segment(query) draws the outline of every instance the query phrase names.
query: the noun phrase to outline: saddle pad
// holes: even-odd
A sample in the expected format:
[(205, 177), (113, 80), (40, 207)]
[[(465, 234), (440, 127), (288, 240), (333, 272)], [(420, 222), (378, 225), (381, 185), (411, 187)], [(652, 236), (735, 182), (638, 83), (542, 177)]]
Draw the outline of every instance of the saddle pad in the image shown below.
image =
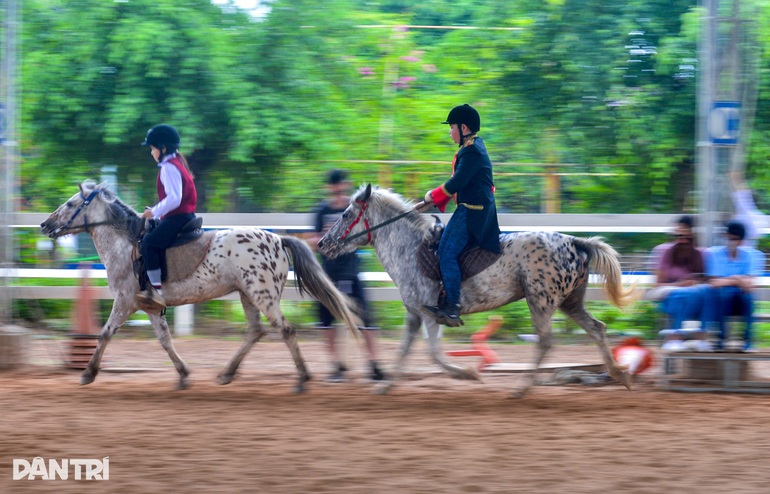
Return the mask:
[(196, 240), (178, 247), (173, 247), (166, 250), (166, 266), (165, 281), (170, 282), (175, 282), (183, 280), (192, 275), (192, 274), (205, 257), (209, 249), (211, 243), (216, 233), (215, 231), (206, 231)]
[[(484, 250), (479, 247), (475, 247), (462, 253), (460, 257), (460, 265), (462, 273), (462, 280), (464, 281), (478, 274), (498, 260), (501, 254), (497, 254)], [(418, 249), (416, 262), (421, 273), (430, 279), (437, 281), (441, 281), (441, 276), (440, 272), (437, 252), (431, 248), (430, 242), (423, 242)]]

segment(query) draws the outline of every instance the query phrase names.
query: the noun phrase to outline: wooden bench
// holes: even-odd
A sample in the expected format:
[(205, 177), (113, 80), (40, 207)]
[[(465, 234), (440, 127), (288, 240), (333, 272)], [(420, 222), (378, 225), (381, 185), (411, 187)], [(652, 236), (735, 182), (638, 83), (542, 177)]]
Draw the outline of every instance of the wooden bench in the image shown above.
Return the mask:
[[(673, 352), (663, 354), (662, 359), (664, 371), (658, 381), (659, 387), (666, 390), (690, 392), (713, 392), (758, 393), (765, 394), (770, 393), (770, 380), (755, 380), (751, 373), (751, 362), (770, 361), (770, 352), (754, 353), (732, 353), (724, 352), (707, 353)], [(673, 374), (668, 372), (676, 366), (681, 366), (681, 371)]]

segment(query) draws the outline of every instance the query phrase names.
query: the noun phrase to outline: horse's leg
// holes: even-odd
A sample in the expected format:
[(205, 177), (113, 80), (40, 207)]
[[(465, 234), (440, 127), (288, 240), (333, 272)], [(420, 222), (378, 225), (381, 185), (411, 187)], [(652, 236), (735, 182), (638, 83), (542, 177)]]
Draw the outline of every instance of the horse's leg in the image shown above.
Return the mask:
[(402, 334), (402, 338), (400, 346), (398, 359), (390, 381), (379, 382), (373, 391), (378, 394), (385, 394), (398, 379), (402, 378), (405, 361), (411, 349), (412, 345), (423, 322), (425, 323), (426, 331), (428, 336), (429, 352), (434, 362), (456, 379), (481, 380), (475, 369), (468, 367), (461, 367), (453, 364), (448, 361), (443, 350), (439, 336), (439, 324), (431, 318), (423, 318), (419, 312), (408, 311), (406, 319), (406, 328)]
[(260, 312), (242, 292), (240, 295), (241, 301), (248, 323), (248, 330), (244, 342), (237, 352), (218, 376), (218, 382), (221, 384), (229, 384), (234, 378), (239, 366), (254, 344), (256, 343), (266, 334), (262, 327), (260, 319)]
[(536, 372), (548, 351), (552, 345), (552, 329), (551, 320), (555, 311), (555, 307), (550, 307), (544, 303), (543, 306), (537, 306), (528, 299), (527, 302), (529, 306), (534, 328), (538, 337), (538, 344), (534, 361), (532, 367), (529, 371), (522, 374), (520, 384), (511, 396), (515, 398), (523, 398), (534, 383), (534, 379)]
[(418, 313), (408, 310), (405, 320), (405, 328), (402, 333), (397, 360), (395, 366), (390, 373), (386, 374), (390, 377), (377, 383), (373, 389), (373, 393), (378, 394), (386, 394), (395, 383), (402, 378), (405, 361), (411, 349), (411, 347), (421, 326), (422, 318)]
[(113, 308), (107, 321), (101, 331), (96, 348), (90, 360), (81, 376), (80, 385), (86, 385), (92, 383), (95, 379), (99, 371), (101, 360), (108, 344), (112, 337), (135, 310), (131, 304), (125, 303), (123, 298), (119, 297), (114, 300)]
[(162, 346), (166, 351), (171, 359), (179, 375), (179, 381), (177, 389), (182, 391), (188, 387), (187, 379), (189, 375), (189, 371), (185, 363), (175, 350), (166, 318), (158, 312), (152, 311), (147, 313), (153, 328)]
[(468, 380), (474, 380), (481, 381), (480, 377), (477, 371), (471, 367), (464, 367), (453, 364), (448, 360), (442, 346), (439, 334), (440, 327), (436, 321), (430, 318), (424, 318), (426, 330), (428, 337), (429, 353), (433, 361), (449, 374), (453, 379)]
[(626, 388), (630, 390), (633, 384), (633, 376), (627, 372), (626, 367), (617, 363), (612, 356), (610, 345), (606, 332), (606, 325), (592, 316), (587, 310), (583, 302), (583, 296), (585, 289), (584, 287), (573, 292), (560, 306), (560, 309), (588, 333), (596, 343), (600, 351), (601, 356), (607, 367), (609, 375), (622, 383)]
[(298, 382), (295, 390), (299, 395), (305, 391), (305, 383), (309, 381), (311, 377), (300, 351), (294, 326), (286, 319), (280, 308), (280, 301), (277, 299), (267, 304), (269, 308), (265, 310), (265, 314), (270, 323), (276, 330), (280, 330), (281, 335), (291, 354), (299, 374)]

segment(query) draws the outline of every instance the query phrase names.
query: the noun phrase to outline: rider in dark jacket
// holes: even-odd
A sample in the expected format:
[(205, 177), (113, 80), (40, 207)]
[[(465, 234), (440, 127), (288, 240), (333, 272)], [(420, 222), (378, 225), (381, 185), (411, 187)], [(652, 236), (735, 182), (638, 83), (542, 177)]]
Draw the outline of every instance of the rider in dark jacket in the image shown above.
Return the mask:
[(461, 324), (460, 290), (462, 281), (459, 257), (466, 248), (477, 246), (494, 253), (500, 253), (499, 238), (500, 233), (495, 203), (492, 165), (483, 142), (477, 135), (480, 128), (480, 116), (474, 108), (467, 104), (452, 108), (444, 124), (450, 124), (450, 137), (461, 147), (454, 157), (452, 177), (442, 185), (426, 193), (425, 203), (433, 203), (443, 212), (453, 195), (457, 206), (444, 232), (439, 245), (439, 263), (446, 296), (438, 306), (424, 306), (428, 311), (435, 316), (438, 322), (455, 327)]

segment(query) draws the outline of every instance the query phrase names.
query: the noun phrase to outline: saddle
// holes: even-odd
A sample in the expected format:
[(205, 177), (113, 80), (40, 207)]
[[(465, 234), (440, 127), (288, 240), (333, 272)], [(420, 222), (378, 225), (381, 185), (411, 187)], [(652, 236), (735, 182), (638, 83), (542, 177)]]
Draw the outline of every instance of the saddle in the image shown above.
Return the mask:
[[(444, 230), (444, 226), (439, 217), (434, 215), (435, 223), (430, 237), (426, 238), (418, 248), (416, 257), (417, 266), (421, 273), (430, 279), (437, 281), (442, 281), (441, 276), (438, 257), (438, 248), (440, 240)], [(462, 280), (464, 281), (480, 273), (499, 259), (502, 254), (496, 254), (477, 247), (473, 247), (462, 252), (459, 258), (462, 275)]]
[[(206, 256), (216, 232), (212, 231), (205, 232), (201, 229), (203, 218), (197, 217), (185, 224), (169, 247), (165, 250), (165, 255), (161, 257), (162, 282), (174, 282), (183, 280), (191, 276)], [(134, 272), (140, 282), (141, 289), (145, 289), (148, 282), (143, 261), (140, 257), (134, 261)], [(146, 234), (157, 225), (157, 220), (150, 220)]]

